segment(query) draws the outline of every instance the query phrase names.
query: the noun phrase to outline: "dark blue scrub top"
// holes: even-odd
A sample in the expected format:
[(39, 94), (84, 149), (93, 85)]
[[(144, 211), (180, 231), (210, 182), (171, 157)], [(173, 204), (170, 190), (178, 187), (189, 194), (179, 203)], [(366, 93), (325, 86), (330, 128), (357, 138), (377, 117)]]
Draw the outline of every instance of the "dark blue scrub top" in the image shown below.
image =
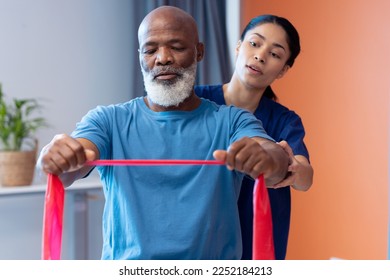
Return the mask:
[[(278, 142), (286, 139), (293, 151), (294, 155), (304, 155), (309, 161), (309, 155), (303, 140), (305, 133), (301, 119), (295, 112), (290, 110), (286, 107), (264, 96), (263, 96), (254, 114), (257, 118), (261, 120), (264, 128), (273, 139)], [(291, 207), (291, 199), (290, 186), (276, 189), (268, 189), (273, 221), (273, 233), (275, 253), (275, 258), (279, 260), (285, 259), (287, 247), (290, 223)], [(253, 194), (254, 180), (247, 175), (243, 181), (238, 203), (240, 217), (243, 242), (243, 254), (242, 259), (252, 259), (253, 217)], [(195, 93), (200, 97), (208, 99), (220, 104), (226, 104), (224, 99), (222, 85), (210, 85), (208, 86), (195, 86)]]

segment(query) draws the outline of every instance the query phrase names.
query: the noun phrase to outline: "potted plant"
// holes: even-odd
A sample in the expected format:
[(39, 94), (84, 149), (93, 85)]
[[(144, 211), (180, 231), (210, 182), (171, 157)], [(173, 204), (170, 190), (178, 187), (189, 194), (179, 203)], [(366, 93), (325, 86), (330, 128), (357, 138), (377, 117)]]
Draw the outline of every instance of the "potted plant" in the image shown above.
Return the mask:
[(34, 113), (38, 113), (41, 107), (36, 99), (20, 99), (14, 98), (11, 102), (7, 102), (0, 83), (0, 186), (27, 186), (32, 184), (35, 168), (38, 142), (34, 134), (38, 129), (47, 125), (45, 119), (41, 117), (34, 117)]

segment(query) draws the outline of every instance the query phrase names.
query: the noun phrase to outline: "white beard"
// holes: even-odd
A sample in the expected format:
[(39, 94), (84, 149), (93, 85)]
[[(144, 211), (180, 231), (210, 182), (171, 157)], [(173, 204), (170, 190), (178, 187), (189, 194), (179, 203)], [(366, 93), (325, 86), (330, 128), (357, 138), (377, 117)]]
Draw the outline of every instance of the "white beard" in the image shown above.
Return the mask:
[[(196, 76), (197, 64), (196, 60), (191, 66), (185, 69), (183, 68), (178, 69), (170, 66), (164, 66), (159, 69), (146, 72), (143, 68), (142, 70), (144, 81), (145, 89), (150, 100), (154, 103), (161, 106), (166, 107), (177, 106), (190, 96), (192, 92), (195, 81)], [(177, 73), (179, 76), (173, 80), (163, 81), (165, 80), (154, 80), (155, 75), (162, 70), (167, 71), (174, 73)]]

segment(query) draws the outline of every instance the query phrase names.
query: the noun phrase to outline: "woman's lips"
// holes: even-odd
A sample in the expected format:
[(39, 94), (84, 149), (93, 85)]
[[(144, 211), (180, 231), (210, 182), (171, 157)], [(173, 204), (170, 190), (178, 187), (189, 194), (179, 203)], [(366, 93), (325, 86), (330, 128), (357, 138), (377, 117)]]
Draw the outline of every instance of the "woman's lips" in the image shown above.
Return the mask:
[(251, 73), (255, 73), (258, 74), (263, 75), (263, 74), (262, 70), (253, 65), (247, 65), (247, 67)]

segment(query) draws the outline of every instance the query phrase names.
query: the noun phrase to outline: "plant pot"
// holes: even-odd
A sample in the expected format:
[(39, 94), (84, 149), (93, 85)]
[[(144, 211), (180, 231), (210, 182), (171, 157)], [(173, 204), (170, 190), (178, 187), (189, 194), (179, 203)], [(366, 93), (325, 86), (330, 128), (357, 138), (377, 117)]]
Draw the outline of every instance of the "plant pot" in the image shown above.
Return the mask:
[(31, 185), (33, 180), (34, 176), (36, 161), (37, 149), (30, 151), (0, 151), (0, 186), (27, 186)]

